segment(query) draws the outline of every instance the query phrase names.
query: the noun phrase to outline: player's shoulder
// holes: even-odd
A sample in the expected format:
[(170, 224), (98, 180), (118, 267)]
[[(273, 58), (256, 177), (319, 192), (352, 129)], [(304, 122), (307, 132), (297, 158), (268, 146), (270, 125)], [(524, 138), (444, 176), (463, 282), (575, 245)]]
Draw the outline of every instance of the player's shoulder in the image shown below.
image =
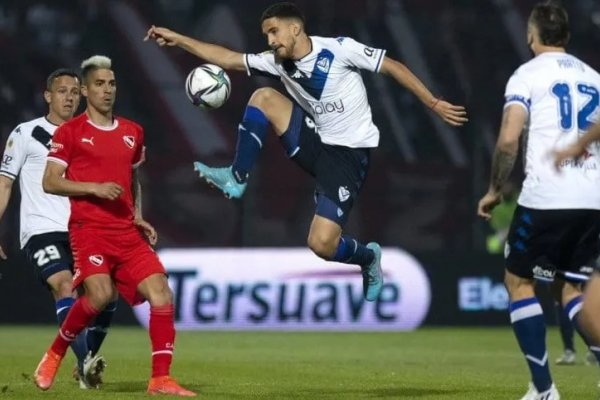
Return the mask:
[(44, 127), (48, 125), (53, 125), (44, 117), (40, 117), (27, 121), (23, 122), (17, 125), (13, 130), (13, 134), (20, 136), (27, 137), (31, 136), (33, 131), (37, 127)]
[(545, 64), (545, 60), (536, 57), (522, 64), (514, 71), (513, 76), (517, 76), (522, 77), (530, 76), (538, 73), (543, 69)]
[(342, 49), (347, 46), (356, 43), (354, 39), (345, 36), (335, 37), (331, 37), (315, 36), (311, 35), (310, 37), (313, 43), (317, 47), (324, 48), (335, 51), (337, 49)]
[(137, 132), (143, 132), (143, 128), (141, 125), (134, 121), (120, 116), (116, 116), (118, 117), (115, 117), (118, 122), (119, 126), (119, 128), (124, 129), (132, 129), (136, 131)]
[(274, 51), (272, 50), (265, 50), (265, 51), (257, 53), (249, 54), (246, 55), (246, 57), (251, 56), (256, 62), (256, 60), (260, 60), (263, 62), (271, 63), (280, 65), (283, 61), (278, 58), (277, 58)]

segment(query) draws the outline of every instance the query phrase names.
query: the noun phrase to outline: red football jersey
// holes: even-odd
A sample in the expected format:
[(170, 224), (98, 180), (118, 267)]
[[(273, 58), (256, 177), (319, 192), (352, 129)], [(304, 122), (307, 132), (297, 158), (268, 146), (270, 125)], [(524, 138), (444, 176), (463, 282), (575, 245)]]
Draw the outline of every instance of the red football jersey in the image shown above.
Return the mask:
[(132, 171), (144, 160), (143, 128), (135, 122), (116, 116), (111, 127), (94, 125), (84, 113), (63, 124), (55, 131), (47, 160), (67, 166), (65, 176), (69, 180), (80, 182), (113, 182), (119, 184), (125, 190), (117, 200), (100, 199), (94, 196), (70, 196), (71, 212), (69, 224), (77, 223), (92, 227), (119, 228), (131, 227), (134, 216), (134, 209), (132, 191)]

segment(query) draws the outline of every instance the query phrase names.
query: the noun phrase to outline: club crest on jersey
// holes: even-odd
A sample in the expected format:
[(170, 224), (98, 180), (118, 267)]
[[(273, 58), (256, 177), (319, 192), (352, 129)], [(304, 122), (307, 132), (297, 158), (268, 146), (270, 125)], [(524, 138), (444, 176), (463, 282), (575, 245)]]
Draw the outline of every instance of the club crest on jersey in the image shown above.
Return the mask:
[(347, 187), (340, 186), (338, 190), (338, 195), (341, 202), (344, 202), (348, 200), (350, 196), (350, 193)]
[(133, 149), (135, 145), (135, 138), (132, 136), (123, 136), (123, 140), (126, 145), (131, 149)]
[(329, 57), (325, 56), (322, 56), (317, 60), (316, 65), (317, 69), (318, 69), (324, 73), (328, 73), (328, 72), (330, 68), (330, 61)]
[(93, 265), (98, 266), (102, 265), (104, 260), (102, 255), (91, 255), (89, 258), (89, 260)]

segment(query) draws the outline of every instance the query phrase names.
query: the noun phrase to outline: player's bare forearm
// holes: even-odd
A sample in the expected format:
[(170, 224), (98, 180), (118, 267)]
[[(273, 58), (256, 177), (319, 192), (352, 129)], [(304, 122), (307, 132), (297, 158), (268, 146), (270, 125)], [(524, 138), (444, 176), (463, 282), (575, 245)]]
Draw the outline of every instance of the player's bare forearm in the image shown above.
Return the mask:
[(196, 56), (208, 62), (229, 70), (245, 70), (245, 66), (243, 58), (243, 54), (236, 52), (221, 46), (199, 41), (195, 39), (185, 36), (184, 35), (178, 45), (178, 46)]
[(395, 60), (385, 56), (380, 72), (392, 76), (396, 81), (407, 89), (420, 99), (422, 103), (434, 112), (448, 124), (457, 127), (461, 126), (468, 121), (467, 114), (464, 107), (455, 105), (435, 97), (419, 78), (414, 75), (405, 65)]
[(59, 176), (57, 177), (53, 176), (49, 177), (44, 176), (42, 184), (44, 192), (55, 195), (72, 197), (73, 196), (85, 196), (93, 194), (93, 183), (85, 182), (77, 182), (69, 180)]
[(384, 74), (389, 75), (423, 102), (426, 106), (431, 107), (437, 99), (422, 82), (418, 77), (414, 75), (410, 69), (400, 62), (392, 59), (386, 56), (384, 59), (380, 72)]
[(202, 59), (210, 63), (215, 64), (225, 69), (236, 70), (245, 70), (245, 66), (243, 58), (243, 54), (234, 51), (221, 46), (200, 41), (173, 31), (167, 28), (153, 26), (150, 27), (144, 40), (155, 40), (159, 46), (177, 46)]
[(46, 167), (42, 181), (42, 185), (44, 192), (56, 195), (69, 197), (82, 196), (97, 195), (98, 189), (98, 184), (91, 182), (78, 182), (67, 179), (63, 176), (66, 170), (65, 166), (56, 162), (48, 161)]
[(493, 156), (491, 177), (490, 184), (490, 190), (498, 194), (508, 179), (513, 169), (518, 153), (518, 144), (514, 149), (504, 148), (496, 148)]
[(80, 182), (75, 182), (67, 179), (63, 176), (66, 170), (66, 166), (56, 162), (48, 161), (46, 165), (42, 181), (42, 185), (44, 192), (61, 196), (78, 196), (89, 195), (91, 190), (90, 185)]
[(135, 216), (136, 219), (142, 219), (142, 189), (137, 169), (134, 168), (132, 178), (132, 191), (134, 200)]
[(0, 220), (4, 214), (11, 196), (14, 180), (4, 175), (0, 175)]
[(520, 136), (525, 126), (527, 118), (527, 111), (519, 105), (509, 105), (504, 109), (500, 132), (493, 156), (489, 191), (499, 193), (511, 174), (518, 154)]

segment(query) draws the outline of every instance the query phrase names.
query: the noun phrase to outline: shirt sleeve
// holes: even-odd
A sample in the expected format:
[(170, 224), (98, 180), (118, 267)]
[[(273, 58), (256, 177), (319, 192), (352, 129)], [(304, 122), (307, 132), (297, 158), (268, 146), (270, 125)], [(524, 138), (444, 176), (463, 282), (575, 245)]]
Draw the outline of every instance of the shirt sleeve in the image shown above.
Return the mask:
[(18, 176), (27, 156), (27, 139), (20, 126), (17, 126), (11, 133), (6, 143), (5, 149), (0, 167), (0, 174), (8, 177), (14, 180)]
[(505, 96), (505, 102), (504, 107), (514, 104), (517, 104), (523, 107), (529, 113), (531, 102), (531, 90), (523, 73), (516, 71), (511, 77), (506, 85)]
[(244, 54), (244, 61), (248, 75), (255, 75), (264, 76), (275, 79), (280, 79), (280, 72), (278, 71), (274, 53), (270, 50), (265, 52), (256, 54)]
[(137, 168), (145, 162), (145, 151), (146, 149), (144, 143), (144, 130), (140, 127), (138, 134), (137, 146), (135, 152), (132, 164), (133, 169)]
[(348, 64), (354, 67), (374, 72), (379, 72), (386, 52), (387, 50), (370, 47), (358, 42), (352, 38), (344, 37), (340, 37), (336, 39), (342, 49), (341, 53)]
[(57, 128), (54, 135), (53, 135), (47, 160), (53, 162), (63, 165), (66, 167), (70, 164), (73, 152), (73, 142), (71, 139), (72, 136), (64, 124)]

